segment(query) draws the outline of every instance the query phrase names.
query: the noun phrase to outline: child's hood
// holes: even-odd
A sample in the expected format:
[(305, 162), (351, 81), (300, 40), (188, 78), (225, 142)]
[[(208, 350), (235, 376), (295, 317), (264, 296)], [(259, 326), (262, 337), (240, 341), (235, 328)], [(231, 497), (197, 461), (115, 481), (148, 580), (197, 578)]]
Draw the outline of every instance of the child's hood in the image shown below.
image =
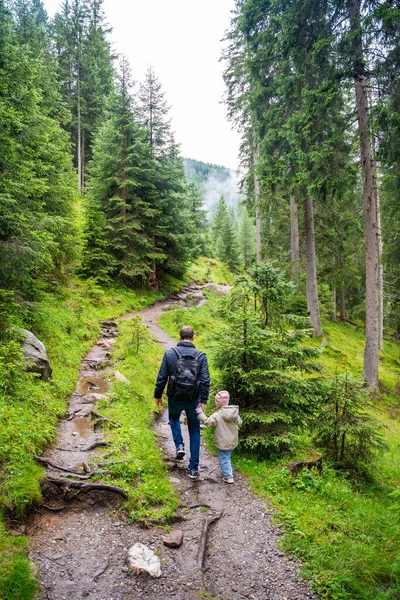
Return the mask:
[(223, 420), (229, 422), (236, 421), (237, 418), (239, 414), (239, 406), (235, 405), (229, 405), (220, 409), (220, 413)]

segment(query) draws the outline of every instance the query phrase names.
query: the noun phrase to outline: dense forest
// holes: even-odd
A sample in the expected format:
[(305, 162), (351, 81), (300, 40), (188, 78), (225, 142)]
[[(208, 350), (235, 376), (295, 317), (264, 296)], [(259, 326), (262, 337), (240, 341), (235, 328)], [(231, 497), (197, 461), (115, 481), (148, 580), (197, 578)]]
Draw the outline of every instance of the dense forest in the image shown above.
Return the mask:
[(369, 386), (376, 385), (378, 377), (378, 350), (383, 347), (383, 333), (399, 335), (399, 201), (396, 189), (399, 173), (396, 135), (399, 119), (398, 107), (399, 37), (400, 25), (397, 3), (353, 0), (346, 2), (265, 2), (261, 0), (236, 1), (236, 8), (226, 40), (225, 61), (226, 100), (230, 118), (242, 134), (241, 154), (244, 191), (257, 223), (257, 258), (278, 259), (291, 266), (291, 279), (306, 287), (308, 312), (316, 337), (322, 334), (320, 315), (321, 284), (327, 286), (331, 295), (332, 318), (362, 318), (366, 325), (364, 376)]
[[(168, 297), (192, 281), (199, 288), (209, 282), (219, 294), (206, 293), (207, 301), (201, 308), (168, 308), (160, 319), (165, 330), (176, 338), (183, 322), (194, 326), (197, 344), (210, 358), (213, 388), (226, 388), (240, 408), (242, 418), (237, 463), (260, 495), (274, 502), (289, 534), (284, 547), (306, 561), (306, 575), (322, 599), (398, 599), (400, 576), (397, 545), (400, 527), (398, 413), (400, 313), (400, 11), (393, 0), (276, 0), (236, 0), (223, 50), (225, 101), (229, 120), (241, 135), (239, 174), (225, 167), (182, 157), (169, 115), (168, 94), (151, 66), (142, 82), (136, 81), (129, 59), (114, 54), (102, 0), (66, 0), (51, 21), (40, 0), (0, 0), (0, 473), (0, 600), (31, 600), (38, 586), (24, 544), (9, 534), (9, 520), (23, 520), (29, 508), (43, 501), (41, 485), (44, 476), (37, 459), (56, 436), (57, 419), (63, 416), (83, 357), (97, 338), (100, 319), (113, 319)], [(152, 391), (161, 351), (137, 316), (129, 323), (121, 321), (116, 353), (131, 386), (114, 390), (101, 408), (121, 428), (112, 434), (117, 468), (107, 480), (124, 488), (131, 521), (169, 524), (179, 503), (150, 428), (154, 413)], [(45, 342), (54, 369), (51, 380), (28, 371), (21, 347), (30, 331)], [(287, 462), (324, 460), (324, 471), (307, 471), (292, 479)], [(136, 437), (130, 434), (133, 407), (138, 421)]]

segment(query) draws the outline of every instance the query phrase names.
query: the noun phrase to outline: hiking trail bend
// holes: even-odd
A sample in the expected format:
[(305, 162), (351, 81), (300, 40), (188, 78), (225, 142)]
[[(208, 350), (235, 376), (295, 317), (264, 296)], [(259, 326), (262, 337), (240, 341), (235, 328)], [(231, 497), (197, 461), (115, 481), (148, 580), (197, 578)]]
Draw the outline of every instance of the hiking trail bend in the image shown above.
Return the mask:
[[(281, 532), (271, 521), (271, 508), (251, 492), (244, 478), (235, 471), (235, 485), (223, 484), (217, 457), (210, 454), (202, 440), (199, 479), (191, 481), (186, 473), (187, 461), (170, 461), (170, 479), (177, 491), (182, 504), (181, 519), (173, 526), (183, 531), (183, 544), (178, 548), (170, 548), (162, 544), (166, 531), (158, 526), (147, 529), (135, 524), (130, 525), (126, 514), (121, 509), (123, 499), (116, 490), (90, 490), (67, 503), (68, 486), (47, 482), (44, 493), (53, 499), (38, 509), (28, 522), (27, 532), (30, 542), (30, 557), (38, 567), (41, 590), (38, 598), (52, 600), (91, 598), (96, 600), (151, 599), (198, 600), (202, 597), (214, 600), (317, 600), (317, 596), (299, 576), (299, 564), (279, 550), (276, 545)], [(59, 435), (56, 445), (47, 449), (42, 458), (65, 471), (47, 465), (47, 478), (61, 479), (63, 473), (76, 470), (76, 466), (97, 455), (100, 449), (87, 450), (97, 442), (101, 442), (102, 434), (91, 426), (90, 413), (95, 407), (96, 393), (106, 393), (110, 358), (117, 331), (114, 321), (104, 321), (102, 325), (102, 336), (82, 361), (76, 392), (69, 399), (69, 416), (60, 422)], [(125, 565), (126, 551), (138, 541), (148, 546), (161, 557), (161, 578), (153, 578), (146, 573), (133, 576)], [(168, 305), (182, 301), (184, 295), (158, 303), (141, 311), (142, 320), (158, 343), (167, 349), (177, 343), (158, 326), (158, 319)], [(155, 425), (164, 457), (174, 457), (175, 451), (168, 422), (167, 410)], [(220, 516), (210, 527), (202, 570), (198, 566), (199, 545), (205, 520)], [(185, 446), (189, 448), (187, 428), (183, 423)], [(130, 319), (137, 312), (123, 316)]]

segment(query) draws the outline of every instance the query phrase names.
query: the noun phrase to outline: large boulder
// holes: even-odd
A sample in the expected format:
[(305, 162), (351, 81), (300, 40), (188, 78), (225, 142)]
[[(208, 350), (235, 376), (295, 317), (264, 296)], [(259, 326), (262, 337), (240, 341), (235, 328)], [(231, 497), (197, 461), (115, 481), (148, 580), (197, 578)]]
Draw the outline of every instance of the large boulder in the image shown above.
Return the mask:
[(204, 288), (209, 290), (212, 293), (217, 296), (228, 296), (232, 287), (233, 286), (227, 285), (223, 285), (211, 283), (207, 283), (204, 287)]
[(22, 330), (25, 337), (22, 346), (23, 353), (27, 362), (27, 370), (41, 374), (40, 375), (43, 380), (48, 380), (52, 374), (52, 370), (44, 344), (39, 340), (28, 330)]

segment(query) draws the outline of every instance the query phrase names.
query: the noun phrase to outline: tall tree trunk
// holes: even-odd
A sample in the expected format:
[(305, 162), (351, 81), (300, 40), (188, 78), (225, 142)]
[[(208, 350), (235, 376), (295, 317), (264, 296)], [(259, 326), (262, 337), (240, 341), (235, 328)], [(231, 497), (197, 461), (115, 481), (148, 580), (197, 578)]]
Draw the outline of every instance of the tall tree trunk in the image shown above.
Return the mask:
[(81, 105), (80, 82), (80, 75), (79, 68), (78, 66), (77, 77), (77, 158), (78, 180), (78, 191), (81, 195), (82, 191), (82, 153), (81, 140)]
[(332, 314), (331, 319), (332, 321), (336, 321), (337, 320), (336, 316), (337, 310), (337, 292), (336, 285), (334, 285), (332, 292)]
[(369, 118), (369, 106), (366, 82), (361, 30), (360, 5), (359, 0), (349, 0), (349, 12), (352, 34), (354, 74), (357, 113), (358, 117), (364, 205), (364, 215), (366, 258), (366, 326), (363, 375), (368, 386), (373, 387), (378, 384), (379, 320), (379, 262), (377, 208), (377, 189), (375, 167), (372, 148)]
[(341, 287), (340, 302), (340, 317), (341, 321), (345, 321), (346, 319), (346, 302), (345, 287), (343, 283)]
[(298, 214), (298, 210), (296, 198), (293, 194), (290, 197), (290, 211), (291, 233), (291, 253), (292, 275), (292, 280), (297, 282), (299, 274), (299, 262), (300, 258), (299, 249), (299, 237)]
[(256, 151), (255, 150), (253, 156), (254, 178), (254, 191), (255, 209), (256, 231), (256, 257), (257, 263), (262, 263), (261, 238), (261, 234), (262, 224), (260, 202), (260, 185), (258, 176), (257, 171), (258, 160)]
[(379, 349), (383, 350), (384, 345), (383, 336), (384, 313), (383, 292), (383, 268), (382, 259), (383, 247), (381, 226), (380, 203), (379, 191), (377, 188), (376, 193), (376, 200), (377, 222), (377, 232), (378, 254), (378, 283), (379, 305)]
[(306, 280), (307, 306), (311, 324), (314, 329), (314, 336), (319, 337), (323, 334), (320, 319), (320, 315), (318, 295), (316, 265), (315, 242), (314, 225), (313, 198), (307, 193), (304, 203), (304, 218), (305, 240), (306, 266)]

